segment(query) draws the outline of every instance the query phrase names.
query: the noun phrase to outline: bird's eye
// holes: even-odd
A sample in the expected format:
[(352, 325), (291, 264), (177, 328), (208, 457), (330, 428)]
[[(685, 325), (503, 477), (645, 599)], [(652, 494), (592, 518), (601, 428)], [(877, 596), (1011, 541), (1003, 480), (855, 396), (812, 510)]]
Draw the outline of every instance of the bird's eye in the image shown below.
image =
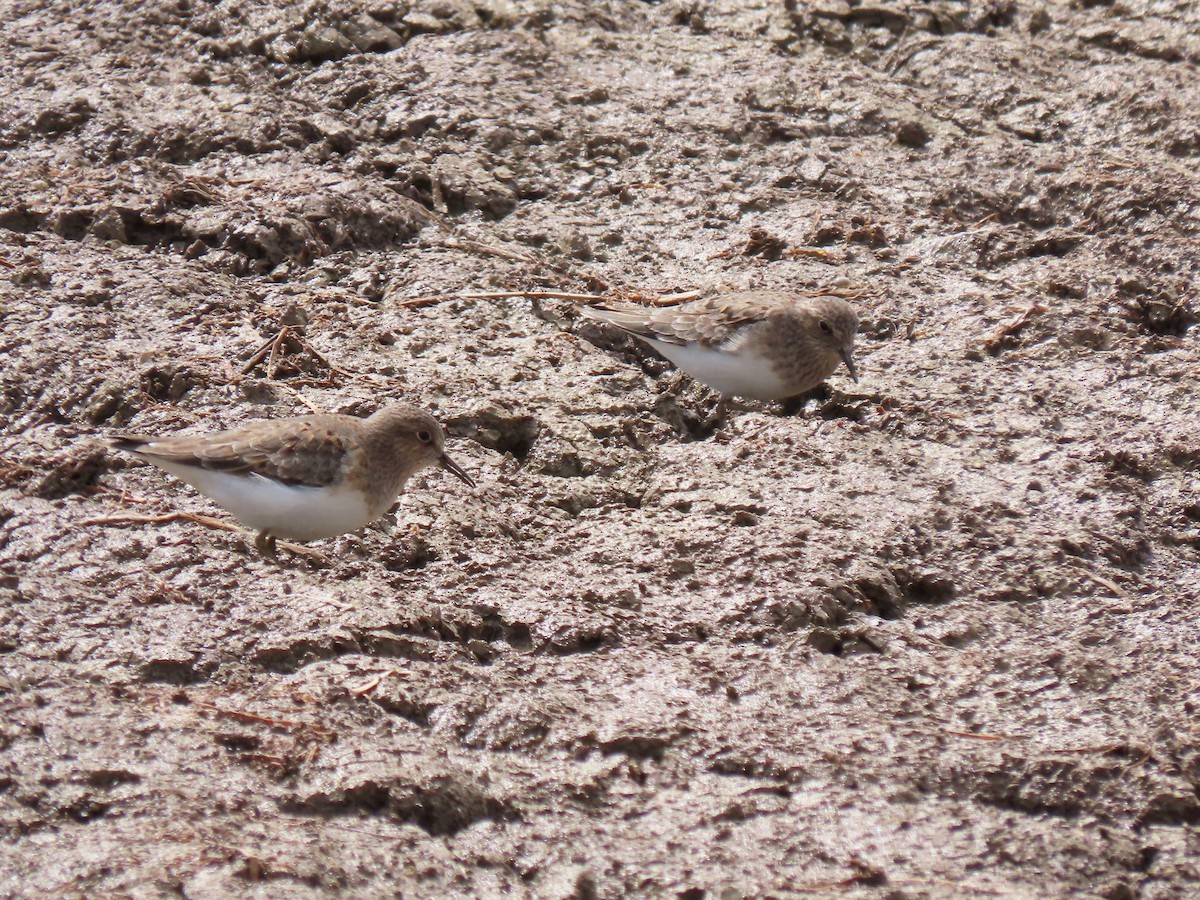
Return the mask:
[(423, 443), (430, 443), (432, 440), (432, 433), (426, 430), (422, 430), (417, 433), (417, 439)]
[(819, 322), (819, 327), (821, 331), (827, 334), (833, 333), (831, 327), (827, 321), (823, 320)]

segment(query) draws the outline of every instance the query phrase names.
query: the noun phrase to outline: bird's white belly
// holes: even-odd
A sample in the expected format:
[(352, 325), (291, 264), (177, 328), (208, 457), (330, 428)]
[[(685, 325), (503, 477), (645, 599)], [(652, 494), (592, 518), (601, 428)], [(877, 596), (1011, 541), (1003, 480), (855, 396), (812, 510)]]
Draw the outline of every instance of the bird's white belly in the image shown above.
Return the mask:
[(258, 475), (231, 474), (175, 464), (155, 459), (154, 463), (218, 503), (247, 526), (286, 539), (305, 541), (332, 537), (359, 529), (380, 514), (373, 514), (362, 494), (343, 485), (332, 487), (316, 487), (288, 485)]
[(694, 345), (683, 345), (647, 340), (661, 354), (694, 378), (721, 393), (761, 400), (781, 399), (795, 393), (780, 378), (769, 361), (757, 355), (749, 353), (736, 354)]

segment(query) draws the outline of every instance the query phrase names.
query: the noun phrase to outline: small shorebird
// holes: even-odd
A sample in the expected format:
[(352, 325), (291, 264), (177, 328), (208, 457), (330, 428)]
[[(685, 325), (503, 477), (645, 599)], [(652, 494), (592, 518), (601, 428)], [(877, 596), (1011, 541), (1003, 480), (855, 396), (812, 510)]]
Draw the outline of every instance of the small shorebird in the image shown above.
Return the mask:
[(722, 394), (761, 400), (780, 400), (807, 391), (824, 381), (843, 362), (855, 382), (858, 378), (852, 350), (859, 322), (853, 308), (842, 299), (829, 296), (810, 297), (779, 291), (750, 291), (697, 300), (672, 307), (652, 308), (627, 304), (605, 308), (582, 308), (583, 315), (611, 324), (644, 341), (680, 369)]
[(366, 419), (347, 415), (327, 414), (258, 421), (234, 429), (202, 435), (153, 436), (122, 434), (111, 436), (111, 446), (131, 453), (177, 477), (225, 508), (243, 523), (259, 531), (254, 546), (264, 556), (274, 556), (276, 538), (306, 541), (332, 537), (359, 529), (387, 512), (413, 473), (432, 465), (440, 465), (474, 487), (472, 478), (445, 454), (443, 429), (429, 413), (406, 406), (384, 407)]

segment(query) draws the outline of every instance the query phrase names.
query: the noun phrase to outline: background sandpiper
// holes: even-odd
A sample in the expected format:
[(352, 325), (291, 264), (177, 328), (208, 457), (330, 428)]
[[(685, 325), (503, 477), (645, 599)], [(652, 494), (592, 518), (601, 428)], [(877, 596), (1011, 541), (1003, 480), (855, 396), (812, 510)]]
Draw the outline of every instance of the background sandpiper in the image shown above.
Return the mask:
[(858, 379), (852, 350), (859, 320), (852, 307), (842, 299), (828, 296), (812, 297), (777, 291), (749, 291), (697, 300), (674, 307), (652, 308), (630, 305), (582, 309), (584, 315), (613, 325), (642, 340), (695, 379), (722, 394), (761, 400), (776, 400), (791, 397), (819, 385), (843, 362), (854, 380)]

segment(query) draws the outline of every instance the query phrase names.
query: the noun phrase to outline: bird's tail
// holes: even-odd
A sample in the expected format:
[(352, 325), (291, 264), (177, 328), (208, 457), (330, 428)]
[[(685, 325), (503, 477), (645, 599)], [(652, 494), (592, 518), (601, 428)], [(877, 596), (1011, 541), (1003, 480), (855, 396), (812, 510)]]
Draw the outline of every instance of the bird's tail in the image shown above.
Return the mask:
[(136, 453), (141, 450), (154, 439), (148, 436), (132, 434), (113, 434), (106, 437), (109, 448)]

